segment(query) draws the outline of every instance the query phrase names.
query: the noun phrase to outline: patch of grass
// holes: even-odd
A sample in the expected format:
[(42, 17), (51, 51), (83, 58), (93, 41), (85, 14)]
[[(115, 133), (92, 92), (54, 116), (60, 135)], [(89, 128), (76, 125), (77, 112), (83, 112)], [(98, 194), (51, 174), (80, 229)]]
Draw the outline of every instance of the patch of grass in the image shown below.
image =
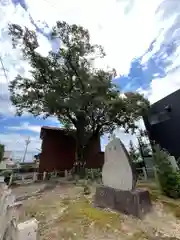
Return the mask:
[(92, 223), (101, 227), (106, 227), (111, 226), (112, 228), (119, 227), (120, 225), (120, 216), (118, 213), (114, 213), (99, 209), (96, 208), (92, 206), (92, 203), (85, 198), (83, 197), (77, 201), (71, 204), (68, 209), (66, 213), (61, 219), (61, 221), (80, 221), (80, 220), (84, 223), (89, 224), (87, 225), (92, 224)]
[(66, 197), (62, 199), (61, 202), (62, 204), (66, 206), (70, 204), (71, 203), (71, 199), (68, 197)]
[[(83, 187), (78, 187), (78, 192), (82, 193), (78, 195), (73, 190), (70, 194), (60, 195), (65, 198), (60, 198), (58, 193), (54, 197), (46, 195), (40, 199), (28, 199), (23, 207), (26, 215), (26, 220), (34, 216), (39, 222), (39, 227), (40, 239), (46, 240), (51, 239), (70, 239), (74, 240), (87, 239), (109, 239), (108, 236), (112, 236), (112, 239), (118, 239), (118, 237), (128, 240), (143, 240), (147, 239), (150, 240), (159, 239), (155, 238), (153, 239), (144, 232), (138, 226), (133, 227), (131, 232), (131, 227), (125, 225), (129, 223), (124, 222), (124, 217), (118, 213), (113, 212), (102, 209), (95, 208), (91, 201), (93, 196), (83, 196)], [(148, 189), (151, 195), (152, 201), (162, 203), (167, 211), (171, 211), (178, 218), (180, 218), (180, 201), (171, 199), (162, 195), (157, 185), (149, 183), (138, 184), (138, 187)], [(123, 230), (123, 223), (125, 227)]]
[(166, 210), (172, 212), (176, 218), (180, 219), (180, 200), (175, 200), (171, 198), (169, 198), (163, 195), (160, 190), (157, 184), (153, 183), (141, 183), (137, 185), (139, 186), (137, 187), (144, 188), (145, 188), (149, 190), (152, 202), (153, 201), (157, 201), (161, 202), (164, 206)]
[(143, 240), (148, 239), (147, 234), (146, 233), (142, 231), (138, 231), (137, 233), (136, 231), (130, 239), (135, 240)]
[(157, 184), (153, 182), (151, 183), (138, 183), (137, 187), (139, 188), (143, 188), (148, 190), (150, 194), (151, 198), (152, 201), (156, 201), (160, 198), (161, 198), (162, 195), (160, 190), (158, 184)]
[(175, 208), (174, 213), (175, 217), (179, 219), (180, 219), (180, 207), (176, 207), (178, 208)]
[(137, 184), (137, 187), (141, 188), (145, 188), (151, 191), (152, 190), (159, 190), (159, 187), (157, 183), (155, 182), (141, 183), (141, 182)]
[(154, 191), (150, 191), (150, 196), (152, 201), (156, 201), (161, 197), (161, 193), (159, 191), (155, 190)]
[(58, 232), (58, 233), (62, 240), (65, 239), (63, 240), (69, 239), (74, 240), (78, 240), (79, 238), (79, 236), (75, 233), (74, 233), (72, 229), (63, 229), (63, 230)]
[(162, 202), (166, 210), (172, 212), (176, 218), (180, 219), (180, 202), (179, 200), (175, 200), (167, 198), (163, 198), (165, 199), (161, 199), (161, 204)]
[(21, 215), (21, 219), (19, 220), (23, 221), (27, 220), (33, 217), (34, 217), (39, 221), (43, 222), (44, 221), (52, 215), (58, 214), (58, 211), (64, 207), (63, 203), (59, 201), (53, 202), (44, 203), (41, 201), (39, 201), (39, 203), (34, 202), (30, 204), (27, 205), (24, 209), (23, 215), (22, 213)]
[(120, 217), (118, 213), (107, 212), (107, 211), (95, 208), (89, 204), (84, 204), (83, 208), (81, 208), (81, 214), (86, 217), (92, 222), (94, 222), (102, 227), (105, 226), (111, 226), (112, 228), (115, 227), (119, 226), (120, 222)]

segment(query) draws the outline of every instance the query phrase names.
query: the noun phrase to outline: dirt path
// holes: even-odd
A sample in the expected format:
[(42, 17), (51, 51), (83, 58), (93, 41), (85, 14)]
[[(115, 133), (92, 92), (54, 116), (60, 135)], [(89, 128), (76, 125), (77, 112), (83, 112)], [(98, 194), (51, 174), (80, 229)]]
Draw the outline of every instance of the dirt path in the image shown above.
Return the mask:
[(16, 187), (12, 188), (12, 193), (15, 194), (15, 195), (17, 198), (28, 194), (29, 195), (34, 193), (41, 189), (43, 189), (45, 187), (45, 183), (37, 183), (35, 184), (29, 184)]

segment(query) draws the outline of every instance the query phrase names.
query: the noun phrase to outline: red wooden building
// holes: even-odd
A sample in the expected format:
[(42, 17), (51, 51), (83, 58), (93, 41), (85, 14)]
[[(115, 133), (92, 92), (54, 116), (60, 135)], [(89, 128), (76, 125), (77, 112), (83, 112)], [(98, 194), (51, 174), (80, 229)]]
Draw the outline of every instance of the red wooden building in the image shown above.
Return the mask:
[[(47, 171), (45, 172), (60, 171), (73, 169), (72, 168), (75, 161), (76, 145), (75, 133), (76, 134), (75, 130), (68, 130), (60, 128), (43, 126), (41, 129), (40, 137), (42, 140), (42, 151), (40, 155), (39, 171), (42, 172)], [(104, 162), (104, 154), (101, 150), (100, 141), (100, 137), (94, 137), (89, 143), (86, 152), (86, 163), (87, 161), (86, 168), (101, 168)]]

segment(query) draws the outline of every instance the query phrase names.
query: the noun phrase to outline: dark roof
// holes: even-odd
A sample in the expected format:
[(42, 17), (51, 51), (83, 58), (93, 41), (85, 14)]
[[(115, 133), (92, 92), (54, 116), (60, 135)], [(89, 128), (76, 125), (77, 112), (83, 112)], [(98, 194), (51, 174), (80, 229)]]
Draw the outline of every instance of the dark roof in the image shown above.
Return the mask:
[(42, 126), (41, 129), (50, 130), (54, 130), (66, 132), (74, 132), (77, 130), (73, 129), (68, 129), (55, 127), (49, 126)]
[[(49, 131), (57, 131), (62, 133), (62, 134), (71, 136), (75, 137), (76, 131), (76, 129), (68, 129), (55, 127), (49, 126), (43, 126), (41, 127), (40, 138), (43, 139), (43, 133)], [(90, 137), (92, 136), (92, 134), (90, 131), (87, 136)]]
[(55, 127), (49, 126), (42, 126), (41, 129), (40, 136), (41, 140), (43, 137), (43, 133), (47, 131), (57, 131), (62, 133), (63, 134), (72, 135), (74, 136), (76, 132), (76, 130), (74, 129), (68, 129)]

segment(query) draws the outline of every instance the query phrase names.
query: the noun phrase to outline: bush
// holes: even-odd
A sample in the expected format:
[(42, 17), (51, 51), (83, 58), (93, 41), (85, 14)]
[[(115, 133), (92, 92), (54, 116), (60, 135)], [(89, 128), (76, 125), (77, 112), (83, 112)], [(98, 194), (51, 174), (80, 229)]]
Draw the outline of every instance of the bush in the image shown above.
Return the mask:
[(167, 196), (175, 199), (180, 198), (180, 174), (179, 172), (174, 170), (168, 158), (169, 158), (170, 155), (169, 154), (167, 151), (163, 150), (157, 145), (154, 148), (155, 151), (154, 152), (153, 156), (155, 164), (157, 171), (157, 175), (160, 187), (163, 193)]
[(4, 182), (7, 184), (9, 184), (10, 177), (12, 173), (12, 171), (10, 170), (6, 170), (2, 171), (0, 175), (3, 176), (4, 176)]
[(85, 171), (85, 175), (86, 177), (85, 178), (93, 181), (101, 178), (101, 169), (86, 169)]

